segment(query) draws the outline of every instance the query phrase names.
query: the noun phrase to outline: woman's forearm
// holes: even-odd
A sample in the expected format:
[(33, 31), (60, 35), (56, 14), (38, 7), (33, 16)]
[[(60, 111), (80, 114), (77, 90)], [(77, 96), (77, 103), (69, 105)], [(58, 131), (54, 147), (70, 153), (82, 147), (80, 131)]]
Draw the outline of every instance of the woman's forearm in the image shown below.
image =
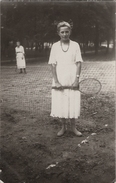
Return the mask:
[(53, 78), (54, 78), (55, 83), (59, 82), (58, 81), (56, 70), (56, 65), (55, 64), (51, 66)]
[(81, 62), (77, 62), (76, 65), (76, 70), (75, 83), (78, 83), (79, 82), (79, 78), (81, 71)]
[(76, 75), (79, 75), (80, 77), (81, 69), (81, 62), (77, 62), (76, 64), (77, 70), (76, 71)]

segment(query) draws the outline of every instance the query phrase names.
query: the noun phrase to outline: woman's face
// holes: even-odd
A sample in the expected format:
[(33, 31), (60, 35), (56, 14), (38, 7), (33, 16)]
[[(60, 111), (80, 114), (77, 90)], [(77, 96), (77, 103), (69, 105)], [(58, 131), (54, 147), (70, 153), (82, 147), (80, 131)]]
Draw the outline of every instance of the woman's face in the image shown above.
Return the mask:
[(16, 45), (19, 46), (20, 46), (20, 42), (17, 42)]
[(71, 34), (71, 30), (67, 27), (60, 27), (59, 32), (58, 30), (58, 35), (59, 35), (62, 41), (66, 41), (69, 40), (70, 34)]

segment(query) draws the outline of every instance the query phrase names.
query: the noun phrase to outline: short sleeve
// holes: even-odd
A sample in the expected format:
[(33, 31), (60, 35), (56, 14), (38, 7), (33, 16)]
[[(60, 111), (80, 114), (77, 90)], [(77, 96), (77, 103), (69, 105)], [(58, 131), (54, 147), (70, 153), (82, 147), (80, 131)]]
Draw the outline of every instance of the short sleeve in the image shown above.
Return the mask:
[(53, 43), (50, 53), (50, 55), (48, 64), (56, 64), (55, 53), (55, 45)]
[(81, 57), (81, 52), (79, 44), (77, 44), (76, 49), (76, 55), (75, 62), (83, 62), (82, 55)]

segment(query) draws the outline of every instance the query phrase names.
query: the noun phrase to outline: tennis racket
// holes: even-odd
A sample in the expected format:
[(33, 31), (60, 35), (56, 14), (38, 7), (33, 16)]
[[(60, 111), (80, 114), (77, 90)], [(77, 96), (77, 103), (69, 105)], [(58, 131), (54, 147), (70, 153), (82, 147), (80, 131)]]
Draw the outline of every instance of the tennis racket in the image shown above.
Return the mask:
[(98, 94), (100, 91), (102, 87), (102, 86), (99, 80), (98, 80), (94, 78), (89, 78), (82, 80), (79, 82), (79, 86), (78, 87), (66, 86), (57, 87), (53, 86), (52, 89), (60, 90), (69, 89), (74, 90), (78, 90), (82, 93), (88, 95)]

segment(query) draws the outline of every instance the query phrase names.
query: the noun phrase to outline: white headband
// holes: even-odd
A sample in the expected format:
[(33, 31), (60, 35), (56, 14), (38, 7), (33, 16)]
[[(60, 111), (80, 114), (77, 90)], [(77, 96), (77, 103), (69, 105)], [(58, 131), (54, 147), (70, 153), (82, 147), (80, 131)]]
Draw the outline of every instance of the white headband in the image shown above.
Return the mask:
[(70, 29), (71, 29), (71, 25), (67, 22), (63, 21), (59, 23), (58, 22), (57, 29), (61, 28), (59, 27), (64, 27), (65, 26), (69, 28)]

